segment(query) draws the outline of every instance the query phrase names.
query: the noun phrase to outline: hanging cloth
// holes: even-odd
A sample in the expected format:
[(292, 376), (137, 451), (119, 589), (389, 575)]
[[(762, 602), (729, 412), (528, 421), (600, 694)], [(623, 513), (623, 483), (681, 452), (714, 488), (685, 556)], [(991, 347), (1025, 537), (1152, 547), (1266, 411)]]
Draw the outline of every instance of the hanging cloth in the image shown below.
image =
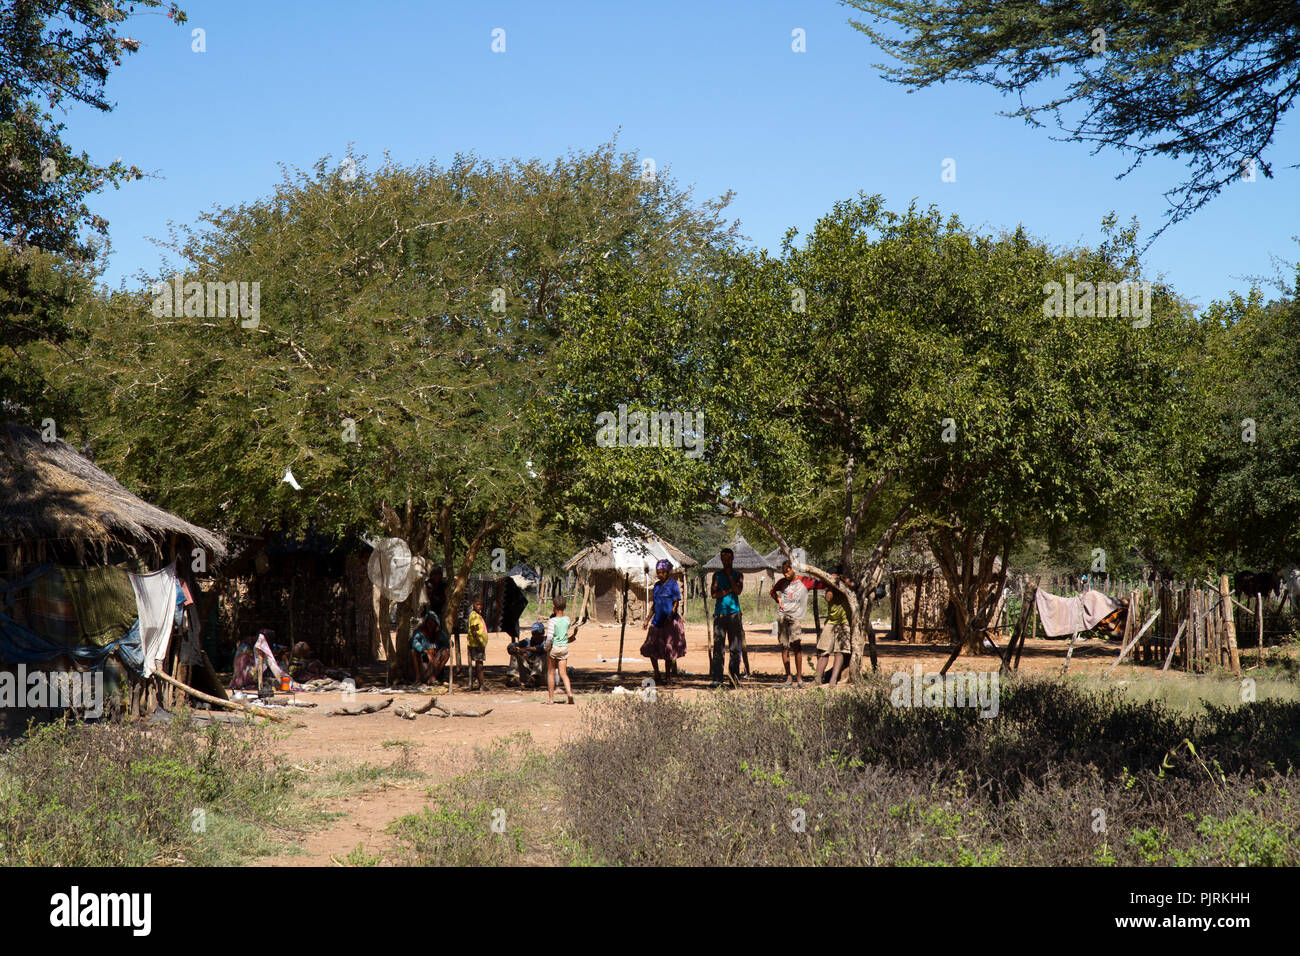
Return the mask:
[(137, 605), (143, 654), (143, 676), (150, 677), (165, 657), (169, 646), (176, 609), (178, 588), (174, 561), (170, 565), (149, 574), (140, 575), (129, 573)]

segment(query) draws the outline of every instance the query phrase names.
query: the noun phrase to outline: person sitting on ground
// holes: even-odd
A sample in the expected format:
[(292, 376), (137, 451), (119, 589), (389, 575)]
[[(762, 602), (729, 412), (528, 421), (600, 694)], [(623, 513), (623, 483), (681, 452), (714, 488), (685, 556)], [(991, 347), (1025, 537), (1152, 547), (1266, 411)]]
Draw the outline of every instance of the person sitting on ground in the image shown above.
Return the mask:
[(483, 615), (484, 603), (482, 597), (476, 597), (472, 604), (472, 610), (468, 619), (467, 649), (480, 692), (484, 691), (484, 678), (485, 656), (488, 639), (487, 626)]
[(780, 643), (785, 674), (784, 686), (791, 686), (791, 657), (793, 654), (795, 669), (795, 687), (803, 686), (801, 633), (803, 617), (806, 613), (808, 590), (796, 574), (791, 561), (787, 558), (782, 565), (782, 575), (770, 590), (770, 595), (777, 604), (777, 636)]
[(507, 682), (523, 685), (526, 680), (535, 687), (545, 673), (547, 653), (545, 648), (546, 624), (538, 620), (532, 624), (528, 639), (510, 643), (507, 647), (510, 662), (507, 669)]
[(239, 644), (236, 650), (232, 671), (231, 690), (238, 690), (257, 691), (257, 677), (256, 656), (252, 641), (246, 640)]
[(661, 682), (659, 660), (663, 659), (665, 663), (662, 683), (667, 684), (671, 675), (677, 675), (677, 659), (683, 657), (686, 651), (685, 628), (679, 611), (682, 603), (682, 597), (679, 582), (668, 576), (673, 566), (669, 560), (660, 559), (656, 566), (657, 581), (653, 589), (653, 612), (645, 621), (646, 638), (640, 649), (641, 654), (649, 658), (652, 664), (655, 683)]
[[(431, 611), (426, 611), (420, 624), (412, 635), (411, 648), (416, 678), (421, 683), (440, 683), (442, 671), (450, 657), (450, 638), (447, 634), (438, 615)], [(421, 664), (421, 656), (427, 659), (428, 669), (424, 669)]]
[(567, 661), (571, 639), (569, 618), (565, 615), (566, 601), (562, 594), (553, 600), (553, 614), (547, 625), (548, 663), (548, 704), (554, 704), (554, 698), (557, 669), (560, 674), (569, 704), (575, 704), (567, 668)]
[[(818, 683), (823, 682), (828, 666), (832, 668), (829, 685), (834, 687), (839, 681), (842, 668), (846, 665), (852, 652), (847, 611), (847, 602), (843, 594), (834, 588), (829, 588), (826, 593), (827, 611), (826, 625), (817, 642), (818, 659), (817, 676)], [(847, 587), (841, 576), (836, 575), (836, 581)]]

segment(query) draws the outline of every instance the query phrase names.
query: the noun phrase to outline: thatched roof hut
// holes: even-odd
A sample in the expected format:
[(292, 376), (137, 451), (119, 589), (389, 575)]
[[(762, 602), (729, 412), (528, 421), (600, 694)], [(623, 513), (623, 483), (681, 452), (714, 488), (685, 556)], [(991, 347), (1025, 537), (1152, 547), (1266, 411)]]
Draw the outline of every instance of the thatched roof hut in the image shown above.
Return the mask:
[[(588, 546), (565, 563), (564, 570), (576, 572), (583, 605), (579, 608), (568, 608), (570, 615), (575, 615), (584, 610), (589, 619), (599, 624), (615, 624), (622, 620), (622, 605), (625, 576), (628, 580), (627, 604), (629, 621), (640, 621), (650, 601), (649, 593), (654, 577), (653, 570), (658, 554), (665, 554), (676, 563), (672, 575), (677, 578), (685, 593), (685, 569), (698, 566), (698, 562), (676, 547), (648, 530), (638, 528), (633, 535), (619, 535)], [(640, 555), (637, 569), (628, 568), (628, 552)]]
[[(741, 534), (737, 533), (729, 546), (733, 552), (733, 569), (743, 574), (746, 573), (779, 570), (779, 563), (774, 567), (772, 563), (753, 548)], [(710, 571), (722, 569), (720, 550), (704, 565), (704, 569)]]
[(34, 557), (48, 545), (68, 548), (83, 559), (87, 549), (98, 550), (107, 558), (109, 548), (164, 555), (170, 541), (187, 553), (194, 547), (204, 548), (211, 563), (227, 554), (223, 538), (140, 499), (62, 440), (43, 441), (38, 430), (12, 422), (0, 425), (0, 548), (9, 548), (11, 564), (25, 552)]

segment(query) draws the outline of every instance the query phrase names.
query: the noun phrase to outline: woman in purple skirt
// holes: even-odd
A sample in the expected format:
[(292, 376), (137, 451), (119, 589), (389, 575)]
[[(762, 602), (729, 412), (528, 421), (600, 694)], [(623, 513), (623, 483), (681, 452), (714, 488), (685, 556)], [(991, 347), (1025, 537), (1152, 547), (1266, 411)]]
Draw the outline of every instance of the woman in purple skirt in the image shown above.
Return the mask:
[[(677, 674), (677, 660), (686, 654), (685, 624), (680, 614), (682, 595), (678, 582), (669, 576), (672, 566), (670, 561), (661, 558), (656, 565), (657, 581), (653, 588), (653, 614), (647, 617), (645, 625), (647, 634), (639, 653), (651, 659), (655, 682), (669, 683), (669, 678)], [(665, 661), (664, 674), (661, 680), (659, 665), (660, 658)]]

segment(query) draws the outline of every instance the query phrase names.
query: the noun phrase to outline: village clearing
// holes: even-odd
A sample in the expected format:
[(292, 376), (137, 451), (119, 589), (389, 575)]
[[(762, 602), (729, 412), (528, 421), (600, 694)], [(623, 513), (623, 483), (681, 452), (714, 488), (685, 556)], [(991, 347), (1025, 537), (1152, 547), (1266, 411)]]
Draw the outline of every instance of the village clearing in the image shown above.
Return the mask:
[[(466, 692), (462, 667), (453, 693), (439, 692), (439, 703), (456, 711), (492, 711), (478, 718), (422, 715), (408, 721), (397, 716), (397, 708), (427, 702), (429, 694), (357, 692), (354, 704), (395, 698), (391, 708), (360, 716), (327, 716), (344, 703), (340, 692), (295, 695), (294, 700), (318, 706), (292, 710), (292, 723), (276, 726), (274, 752), (306, 778), (302, 792), (319, 813), (320, 826), (304, 831), (283, 830), (273, 837), (283, 843), (251, 863), (276, 866), (391, 865), (404, 863), (392, 829), (394, 822), (430, 806), (433, 788), (450, 781), (474, 765), (475, 751), (523, 733), (539, 751), (550, 753), (566, 740), (584, 732), (586, 712), (594, 699), (608, 696), (620, 685), (636, 691), (651, 674), (650, 663), (638, 654), (643, 631), (629, 626), (624, 639), (622, 679), (616, 673), (620, 634), (618, 627), (589, 626), (583, 628), (569, 658), (577, 705), (565, 706), (562, 688), (554, 706), (547, 705), (546, 688), (521, 690), (505, 686), (505, 638), (494, 634), (487, 651), (487, 690)], [(1163, 699), (1177, 710), (1195, 711), (1203, 701), (1225, 705), (1240, 702), (1240, 683), (1230, 675), (1191, 675), (1123, 664), (1112, 674), (1107, 673), (1119, 650), (1116, 643), (1093, 639), (1076, 646), (1067, 679), (1086, 688), (1119, 687), (1137, 700)], [(723, 693), (816, 694), (814, 687), (780, 689), (783, 678), (779, 648), (766, 624), (746, 628), (752, 673), (737, 692), (709, 690), (704, 625), (688, 625), (688, 655), (680, 662), (681, 680), (655, 689), (661, 697), (694, 700)], [(877, 641), (880, 672), (885, 678), (898, 671), (938, 672), (950, 651), (946, 645)], [(1060, 675), (1068, 640), (1030, 639), (1026, 644), (1019, 669), (1025, 675)], [(1260, 678), (1258, 699), (1300, 700), (1300, 685), (1295, 680), (1296, 650), (1273, 648), (1268, 661), (1292, 676)], [(999, 658), (992, 652), (959, 658), (949, 673), (998, 671)], [(358, 687), (382, 686), (382, 664), (358, 676)], [(805, 628), (805, 654), (814, 648), (815, 634)], [(1243, 664), (1254, 664), (1252, 651)]]

